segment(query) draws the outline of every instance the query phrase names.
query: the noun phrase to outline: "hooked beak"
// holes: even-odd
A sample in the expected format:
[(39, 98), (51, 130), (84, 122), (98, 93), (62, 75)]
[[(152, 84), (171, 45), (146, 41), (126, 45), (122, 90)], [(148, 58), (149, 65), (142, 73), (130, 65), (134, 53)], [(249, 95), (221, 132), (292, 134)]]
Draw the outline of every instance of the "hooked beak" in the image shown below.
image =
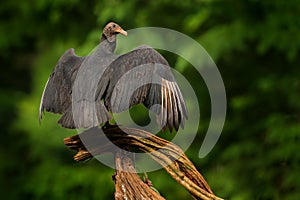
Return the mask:
[(114, 31), (118, 33), (119, 33), (125, 36), (127, 36), (127, 32), (121, 28), (119, 28)]

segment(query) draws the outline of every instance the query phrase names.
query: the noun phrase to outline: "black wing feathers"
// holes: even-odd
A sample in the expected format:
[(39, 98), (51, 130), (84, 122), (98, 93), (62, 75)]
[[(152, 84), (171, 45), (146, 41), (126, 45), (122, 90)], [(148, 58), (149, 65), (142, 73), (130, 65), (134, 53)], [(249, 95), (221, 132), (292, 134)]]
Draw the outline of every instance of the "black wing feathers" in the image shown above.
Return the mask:
[[(167, 61), (156, 51), (152, 48), (148, 47), (141, 47), (119, 57), (107, 68), (103, 75), (104, 78), (101, 79), (98, 85), (98, 91), (96, 96), (98, 101), (104, 99), (105, 106), (111, 111), (116, 113), (124, 111), (135, 105), (142, 103), (149, 109), (156, 113), (158, 123), (163, 129), (168, 128), (171, 132), (173, 128), (177, 131), (180, 124), (183, 128), (184, 118), (187, 118), (187, 110), (180, 91), (176, 83)], [(161, 105), (160, 107), (156, 105)]]
[(73, 47), (64, 53), (59, 60), (49, 78), (44, 89), (40, 104), (39, 119), (43, 118), (42, 117), (42, 112), (45, 110), (49, 112), (58, 113), (63, 113), (67, 110), (71, 103), (71, 94), (72, 84), (73, 80), (76, 75), (77, 71), (84, 59), (84, 57), (80, 57), (76, 56)]
[[(91, 102), (85, 102), (84, 98), (80, 103), (79, 108), (72, 111), (72, 89), (78, 71), (85, 58), (76, 56), (73, 49), (67, 50), (59, 60), (50, 77), (47, 82), (41, 99), (39, 117), (41, 119), (43, 110), (51, 112), (63, 114), (59, 122), (63, 127), (70, 128), (92, 127), (97, 126), (104, 122), (108, 121), (111, 117), (108, 111), (115, 113), (124, 111), (135, 105), (142, 103), (157, 115), (157, 122), (164, 131), (167, 127), (171, 132), (173, 128), (177, 131), (180, 126), (184, 127), (184, 120), (187, 119), (187, 109), (183, 97), (167, 62), (157, 51), (150, 47), (144, 46), (118, 57), (106, 68), (101, 66), (105, 70), (98, 82), (95, 100), (96, 102), (96, 113), (91, 111), (95, 110)], [(78, 118), (75, 123), (73, 117), (74, 113), (77, 116), (84, 116)], [(81, 110), (80, 106), (85, 106)], [(85, 113), (75, 113), (80, 111)]]

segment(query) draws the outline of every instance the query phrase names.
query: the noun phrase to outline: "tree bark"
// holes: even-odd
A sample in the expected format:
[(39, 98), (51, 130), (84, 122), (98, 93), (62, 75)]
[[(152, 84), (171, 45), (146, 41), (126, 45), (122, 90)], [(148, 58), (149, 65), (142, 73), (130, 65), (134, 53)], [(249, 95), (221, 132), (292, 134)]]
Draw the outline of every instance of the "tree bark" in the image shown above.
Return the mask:
[(162, 197), (148, 186), (147, 184), (143, 182), (135, 171), (135, 169), (131, 158), (121, 152), (117, 152), (115, 157), (116, 167), (114, 178), (115, 186), (115, 199), (117, 200), (121, 200), (128, 199), (126, 200), (147, 199), (164, 200), (164, 198)]
[[(146, 199), (164, 199), (156, 193), (146, 184), (140, 179), (135, 170), (132, 159), (125, 155), (115, 150), (115, 145), (123, 149), (134, 149), (146, 153), (154, 160), (161, 165), (168, 174), (186, 189), (188, 190), (195, 199), (202, 199), (206, 200), (210, 199), (221, 200), (221, 198), (215, 196), (210, 187), (203, 177), (192, 163), (178, 146), (172, 143), (143, 130), (123, 127), (121, 129), (117, 126), (112, 126), (102, 129), (95, 128), (90, 129), (78, 135), (65, 138), (64, 142), (66, 146), (77, 151), (77, 154), (73, 157), (77, 161), (82, 161), (91, 158), (96, 155), (100, 155), (105, 152), (111, 152), (115, 153), (116, 157), (115, 161), (116, 165), (115, 186), (116, 188), (115, 199), (138, 199), (143, 196)], [(106, 137), (112, 142), (96, 143), (88, 148), (89, 150), (86, 149), (81, 140), (83, 138), (89, 138), (90, 141), (105, 141), (104, 137)]]

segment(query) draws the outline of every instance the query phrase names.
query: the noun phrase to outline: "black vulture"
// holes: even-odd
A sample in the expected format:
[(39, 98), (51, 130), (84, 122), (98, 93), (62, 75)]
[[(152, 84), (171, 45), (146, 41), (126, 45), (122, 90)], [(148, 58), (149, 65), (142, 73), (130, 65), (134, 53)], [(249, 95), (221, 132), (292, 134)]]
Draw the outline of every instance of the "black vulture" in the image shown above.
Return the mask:
[[(127, 36), (127, 32), (114, 22), (109, 22), (103, 30), (100, 45), (93, 54), (83, 57), (76, 56), (73, 48), (66, 51), (57, 63), (47, 82), (43, 92), (40, 104), (39, 117), (41, 121), (43, 111), (63, 114), (58, 123), (67, 128), (88, 128), (97, 126), (109, 121), (112, 118), (109, 112), (116, 113), (124, 111), (135, 105), (142, 103), (157, 115), (157, 122), (164, 131), (167, 127), (171, 132), (173, 128), (177, 131), (180, 125), (184, 128), (184, 120), (187, 119), (187, 110), (184, 99), (167, 62), (162, 55), (152, 48), (148, 46), (142, 46), (127, 53), (122, 55), (117, 55), (113, 53), (116, 47), (116, 35), (120, 33)], [(85, 101), (91, 93), (85, 90), (82, 91), (81, 99), (76, 99), (77, 106), (72, 105), (72, 92), (79, 71), (86, 68), (92, 62), (100, 71), (101, 76), (97, 79), (97, 83), (90, 83), (94, 78), (88, 79), (80, 83), (88, 85), (94, 84), (96, 88), (93, 98), (93, 102)], [(88, 103), (94, 103), (96, 110), (92, 110)]]

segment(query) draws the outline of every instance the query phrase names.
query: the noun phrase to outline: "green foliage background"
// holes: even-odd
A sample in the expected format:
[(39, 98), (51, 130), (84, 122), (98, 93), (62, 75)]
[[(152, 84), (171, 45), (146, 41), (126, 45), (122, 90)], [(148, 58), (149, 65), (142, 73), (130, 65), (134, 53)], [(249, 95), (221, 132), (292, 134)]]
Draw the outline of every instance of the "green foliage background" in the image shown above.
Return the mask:
[[(63, 138), (77, 133), (61, 128), (56, 122), (59, 116), (48, 113), (40, 127), (37, 120), (39, 100), (46, 80), (61, 54), (70, 47), (74, 47), (78, 55), (85, 55), (98, 43), (101, 31), (106, 22), (113, 20), (126, 29), (148, 26), (164, 27), (182, 32), (197, 40), (211, 55), (219, 68), (225, 84), (228, 100), (227, 120), (222, 134), (217, 144), (211, 153), (203, 159), (198, 158), (199, 147), (206, 131), (210, 116), (210, 102), (204, 86), (199, 83), (199, 77), (194, 77), (190, 66), (173, 56), (166, 55), (171, 64), (182, 71), (196, 85), (202, 118), (198, 135), (187, 154), (207, 180), (216, 194), (227, 199), (241, 200), (246, 199), (292, 199), (296, 200), (300, 198), (300, 80), (299, 59), (300, 37), (300, 5), (298, 1), (264, 1), (252, 0), (234, 1), (204, 0), (192, 1), (166, 0), (158, 1), (132, 0), (128, 1), (114, 0), (109, 1), (49, 0), (34, 0), (30, 1), (0, 1), (0, 61), (1, 65), (0, 108), (1, 117), (0, 164), (0, 189), (1, 199), (113, 199), (114, 186), (111, 177), (114, 171), (94, 160), (87, 163), (75, 163), (72, 159), (73, 152), (67, 149), (63, 144)], [(167, 175), (163, 170), (148, 174), (156, 187), (166, 199), (190, 199), (189, 194)]]

